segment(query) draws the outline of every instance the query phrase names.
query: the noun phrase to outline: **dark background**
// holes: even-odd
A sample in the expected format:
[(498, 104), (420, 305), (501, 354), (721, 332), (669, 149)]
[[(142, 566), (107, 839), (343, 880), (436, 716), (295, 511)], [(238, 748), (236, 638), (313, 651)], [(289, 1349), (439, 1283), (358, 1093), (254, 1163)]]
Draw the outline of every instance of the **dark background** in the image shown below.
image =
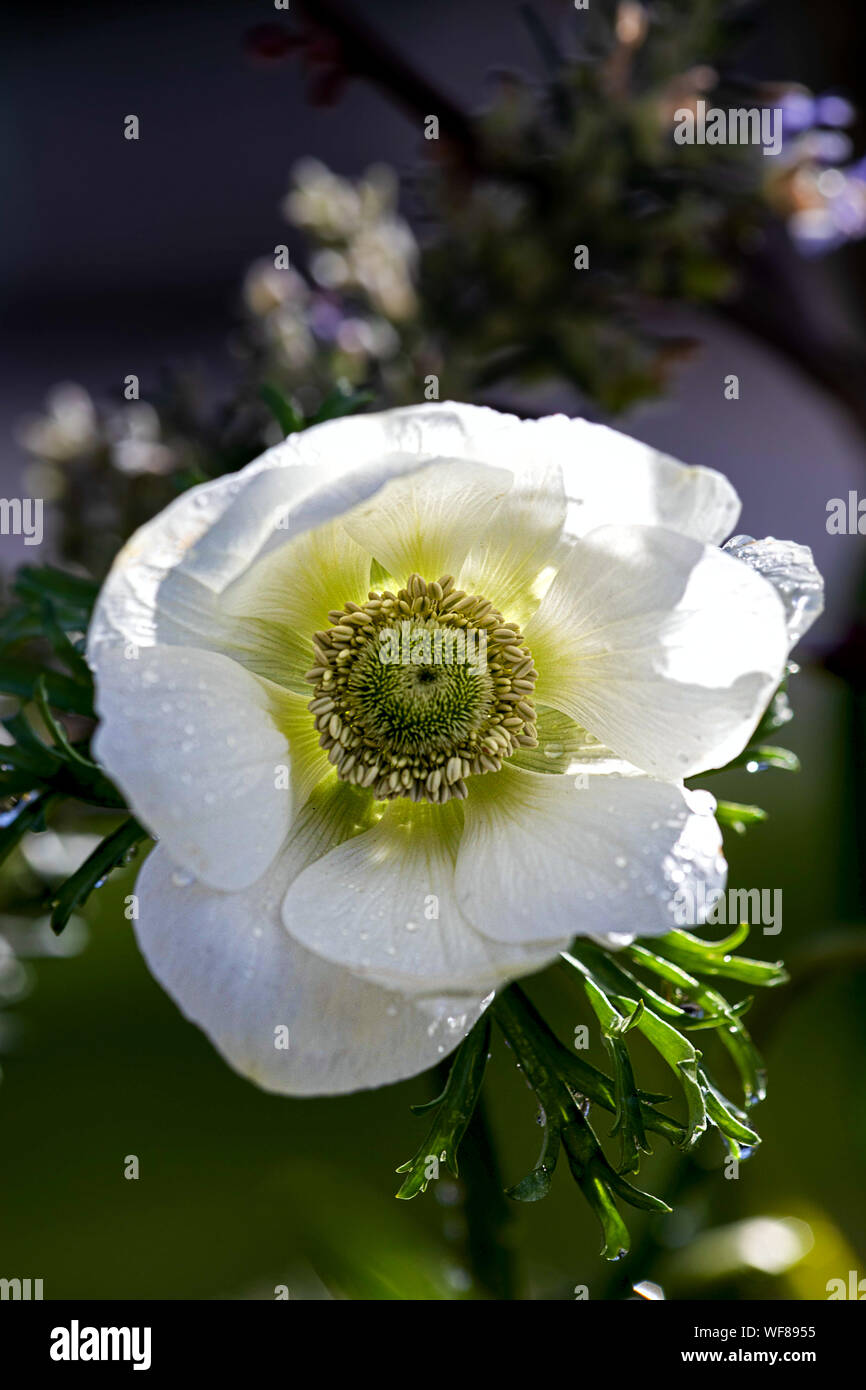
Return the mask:
[[(0, 455), (9, 487), (21, 464), (11, 436), (17, 419), (38, 409), (57, 380), (78, 380), (96, 395), (115, 392), (128, 372), (140, 375), (144, 397), (166, 364), (200, 363), (216, 383), (226, 368), (225, 347), (243, 269), (279, 241), (295, 242), (278, 209), (293, 163), (311, 152), (339, 172), (353, 175), (381, 160), (408, 174), (424, 152), (417, 123), (366, 83), (353, 81), (336, 105), (312, 107), (298, 59), (268, 64), (245, 53), (245, 35), (260, 23), (296, 24), (298, 5), (287, 14), (263, 3), (160, 4), (40, 5), (9, 10), (3, 44), (3, 80), (0, 92), (0, 183), (3, 211), (0, 269), (4, 329), (0, 351)], [(850, 603), (852, 553), (814, 525), (829, 497), (843, 496), (861, 477), (861, 440), (830, 390), (728, 323), (707, 323), (673, 315), (665, 321), (671, 332), (694, 330), (708, 343), (703, 360), (682, 372), (673, 400), (634, 412), (625, 427), (683, 459), (724, 468), (747, 501), (743, 519), (753, 534), (808, 535), (823, 569)], [(493, 0), (368, 0), (354, 7), (438, 87), (469, 111), (483, 106), (488, 72), (509, 67), (537, 76), (538, 64), (516, 4)], [(843, 92), (865, 110), (864, 9), (853, 0), (768, 4), (742, 62), (742, 71)], [(775, 299), (796, 298), (795, 334), (808, 357), (844, 342), (863, 352), (861, 313), (866, 254), (859, 244), (818, 265), (801, 263)], [(741, 376), (741, 401), (732, 409), (716, 385), (730, 369)], [(556, 26), (570, 7), (566, 0), (545, 0), (537, 7)], [(140, 141), (123, 140), (123, 117), (140, 116)], [(767, 314), (762, 328), (791, 347), (789, 324), (771, 325)], [(859, 153), (866, 153), (866, 128), (861, 121), (854, 133)], [(575, 409), (566, 395), (549, 404)], [(827, 641), (839, 631), (825, 619)]]

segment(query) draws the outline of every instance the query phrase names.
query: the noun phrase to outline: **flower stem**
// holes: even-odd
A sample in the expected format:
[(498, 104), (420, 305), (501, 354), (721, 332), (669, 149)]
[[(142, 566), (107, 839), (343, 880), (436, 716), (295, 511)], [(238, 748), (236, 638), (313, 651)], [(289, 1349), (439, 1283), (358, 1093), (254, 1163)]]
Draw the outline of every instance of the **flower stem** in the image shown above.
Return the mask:
[(467, 1258), (478, 1288), (495, 1300), (516, 1300), (518, 1282), (514, 1252), (509, 1239), (512, 1214), (503, 1192), (503, 1181), (484, 1099), (480, 1096), (462, 1143), (460, 1154), (460, 1169), (465, 1191), (465, 1214), (467, 1226)]

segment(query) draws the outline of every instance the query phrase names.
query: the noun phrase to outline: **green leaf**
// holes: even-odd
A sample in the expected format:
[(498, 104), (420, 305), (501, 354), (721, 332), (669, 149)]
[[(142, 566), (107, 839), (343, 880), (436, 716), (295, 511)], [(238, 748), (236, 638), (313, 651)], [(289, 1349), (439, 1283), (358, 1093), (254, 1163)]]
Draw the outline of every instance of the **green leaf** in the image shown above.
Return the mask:
[(78, 764), (89, 772), (99, 772), (97, 765), (90, 758), (85, 756), (72, 745), (64, 728), (54, 717), (50, 710), (47, 690), (46, 673), (42, 673), (36, 683), (34, 690), (35, 702), (56, 746), (69, 761)]
[(84, 904), (92, 891), (99, 886), (113, 869), (126, 862), (131, 851), (149, 836), (134, 817), (130, 816), (97, 846), (75, 873), (63, 883), (52, 899), (51, 928), (58, 935), (62, 932), (74, 911)]
[(34, 611), (22, 605), (18, 604), (6, 610), (0, 617), (0, 650), (4, 650), (19, 643), (36, 640), (42, 637), (42, 622)]
[(54, 799), (53, 794), (46, 792), (41, 792), (37, 794), (26, 795), (10, 810), (0, 814), (0, 865), (6, 860), (28, 831), (40, 831), (45, 829), (45, 814)]
[(47, 695), (54, 708), (94, 718), (92, 699), (92, 688), (54, 671), (46, 671), (40, 665), (6, 656), (0, 659), (0, 692), (15, 695), (26, 701), (34, 700), (37, 681), (44, 676)]
[[(717, 991), (706, 986), (693, 976), (680, 969), (676, 969), (677, 981), (703, 1011), (705, 1017), (696, 1026), (705, 1022), (717, 1030), (720, 1041), (730, 1054), (740, 1074), (747, 1103), (751, 1105), (764, 1098), (766, 1091), (766, 1072), (761, 1058), (742, 1022), (741, 1016), (747, 1009), (751, 1000), (734, 1007)], [(634, 945), (626, 950), (665, 978), (672, 979), (671, 967), (644, 947)]]
[(636, 1088), (628, 1049), (624, 1041), (625, 1035), (638, 1024), (645, 1007), (642, 999), (630, 1016), (623, 1018), (591, 980), (587, 979), (585, 985), (593, 1008), (601, 1024), (604, 1040), (613, 1060), (616, 1097), (615, 1121), (610, 1136), (619, 1136), (621, 1143), (620, 1173), (639, 1171), (642, 1153), (651, 1153), (643, 1123), (641, 1102)]
[(511, 1192), (520, 1200), (536, 1200), (546, 1195), (560, 1141), (564, 1145), (572, 1175), (601, 1225), (603, 1237), (602, 1252), (607, 1259), (619, 1259), (629, 1248), (628, 1232), (613, 1196), (645, 1210), (668, 1211), (665, 1202), (632, 1186), (614, 1170), (606, 1158), (579, 1101), (564, 1078), (563, 1064), (569, 1055), (517, 985), (512, 985), (498, 995), (493, 1006), (494, 1015), (542, 1108), (545, 1126), (545, 1144), (537, 1167)]
[(682, 1087), (687, 1103), (688, 1121), (685, 1147), (692, 1145), (706, 1127), (706, 1108), (697, 1076), (697, 1065), (700, 1058), (693, 1045), (682, 1033), (647, 1007), (637, 1012), (638, 1001), (622, 995), (606, 996), (582, 960), (566, 953), (564, 958), (576, 967), (584, 977), (584, 985), (590, 1002), (601, 1018), (610, 1009), (622, 1023), (626, 1020), (621, 1015), (634, 1015), (635, 1026), (643, 1033), (671, 1068)]
[[(680, 1082), (686, 1098), (688, 1117), (685, 1148), (691, 1146), (706, 1128), (706, 1107), (697, 1075), (697, 1067), (700, 1056), (689, 1039), (671, 1025), (650, 1010), (645, 1010), (639, 1022), (640, 1029), (668, 1064)], [(627, 1007), (632, 1001), (622, 1000)]]
[(605, 1040), (614, 1062), (617, 1097), (617, 1111), (611, 1135), (620, 1137), (621, 1153), (619, 1168), (620, 1173), (636, 1172), (640, 1169), (641, 1153), (651, 1153), (643, 1122), (642, 1109), (636, 1087), (628, 1049), (622, 1039), (607, 1035)]
[[(610, 1113), (617, 1115), (616, 1080), (564, 1046), (554, 1035), (550, 1033), (550, 1046), (556, 1048), (556, 1061), (558, 1072), (574, 1095), (585, 1097)], [(638, 1090), (643, 1126), (649, 1131), (660, 1134), (673, 1144), (681, 1145), (685, 1137), (685, 1129), (681, 1122), (657, 1109), (657, 1104), (669, 1100), (668, 1096)], [(524, 995), (521, 1000), (523, 1009), (539, 1028), (547, 1027)]]
[(559, 1125), (545, 1122), (542, 1149), (536, 1164), (529, 1174), (506, 1191), (506, 1195), (515, 1200), (525, 1202), (533, 1202), (543, 1199), (549, 1193), (561, 1146), (561, 1135)]
[(731, 828), (738, 834), (745, 834), (747, 829), (752, 825), (765, 821), (768, 817), (768, 813), (758, 806), (722, 801), (718, 801), (716, 809), (716, 818), (720, 825)]
[(751, 745), (736, 759), (727, 766), (732, 767), (743, 765), (750, 770), (759, 771), (771, 767), (787, 771), (798, 772), (801, 766), (798, 758), (791, 750), (781, 747), (766, 745)]
[(437, 1114), (425, 1140), (413, 1157), (395, 1171), (408, 1174), (396, 1195), (399, 1199), (408, 1200), (425, 1191), (430, 1180), (427, 1171), (432, 1161), (445, 1163), (455, 1177), (459, 1175), (457, 1158), (459, 1147), (478, 1100), (488, 1057), (490, 1037), (490, 1018), (485, 1014), (457, 1049), (445, 1088), (437, 1101)]
[(31, 772), (39, 781), (50, 781), (60, 767), (60, 760), (57, 754), (47, 747), (38, 737), (20, 710), (14, 715), (8, 717), (2, 721), (3, 726), (14, 741), (10, 744), (3, 744), (0, 748), (0, 764), (9, 764), (22, 770)]
[(605, 1259), (614, 1260), (624, 1256), (630, 1247), (629, 1233), (613, 1199), (614, 1194), (638, 1209), (667, 1213), (671, 1209), (660, 1199), (635, 1187), (619, 1175), (608, 1162), (589, 1123), (579, 1110), (575, 1110), (571, 1119), (562, 1126), (562, 1140), (573, 1176), (601, 1225), (603, 1236), (602, 1253)]
[[(66, 740), (67, 748), (60, 744), (51, 749), (40, 740), (21, 712), (2, 720), (3, 725), (13, 739), (13, 743), (0, 745), (0, 774), (8, 767), (27, 777), (33, 790), (41, 788), (66, 797), (74, 797), (88, 804), (111, 810), (126, 809), (123, 797), (97, 766)], [(41, 672), (35, 683), (43, 698), (49, 682), (40, 685)], [(48, 727), (59, 727), (48, 711)]]
[(799, 669), (795, 663), (789, 663), (786, 675), (776, 690), (754, 732), (751, 742), (755, 744), (763, 743), (767, 738), (791, 721), (793, 715), (788, 694), (789, 675)]
[(574, 966), (577, 962), (583, 973), (591, 977), (602, 992), (607, 995), (635, 994), (657, 1012), (681, 1020), (685, 1015), (684, 1010), (677, 1004), (665, 998), (637, 978), (622, 965), (619, 960), (615, 960), (596, 944), (585, 939), (579, 939), (572, 943), (571, 952), (563, 957), (567, 965)]
[(766, 962), (731, 954), (732, 950), (748, 937), (748, 925), (742, 924), (730, 937), (718, 942), (706, 942), (680, 929), (652, 940), (652, 955), (670, 960), (689, 971), (704, 975), (734, 979), (742, 983), (766, 987), (774, 987), (787, 981), (788, 977), (782, 961)]
[(370, 391), (352, 391), (336, 386), (328, 395), (315, 413), (308, 422), (309, 426), (356, 413), (375, 398)]
[(800, 770), (800, 761), (791, 750), (781, 747), (763, 744), (750, 744), (742, 752), (723, 767), (712, 769), (700, 775), (700, 780), (737, 768), (745, 767), (752, 773), (774, 768), (785, 771), (796, 772)]
[(49, 599), (64, 617), (82, 620), (80, 626), (86, 626), (99, 592), (99, 586), (91, 580), (69, 574), (50, 566), (22, 566), (17, 572), (12, 589), (20, 599), (41, 607), (44, 600)]
[(49, 641), (56, 656), (66, 667), (74, 679), (89, 690), (92, 686), (92, 675), (83, 654), (79, 651), (57, 619), (53, 605), (47, 601), (42, 605), (41, 627), (43, 636)]
[(27, 793), (37, 792), (39, 785), (40, 779), (31, 772), (0, 764), (0, 798), (4, 799), (17, 798)]
[(742, 1145), (750, 1149), (758, 1146), (761, 1142), (758, 1134), (746, 1125), (740, 1112), (713, 1084), (705, 1073), (701, 1071), (699, 1077), (705, 1095), (708, 1116), (710, 1120), (720, 1131), (728, 1142), (729, 1147), (736, 1157), (740, 1157)]
[(260, 388), (259, 394), (261, 398), (271, 411), (281, 428), (285, 437), (304, 429), (304, 421), (302, 417), (279, 389), (268, 383), (264, 383)]

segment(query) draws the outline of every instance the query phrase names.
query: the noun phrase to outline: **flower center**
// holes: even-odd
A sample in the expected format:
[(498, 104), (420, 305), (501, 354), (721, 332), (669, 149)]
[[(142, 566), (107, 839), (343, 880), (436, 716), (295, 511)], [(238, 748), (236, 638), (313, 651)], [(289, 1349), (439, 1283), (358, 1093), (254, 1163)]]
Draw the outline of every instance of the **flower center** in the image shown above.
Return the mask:
[(532, 699), (537, 673), (517, 623), (506, 621), (487, 599), (457, 590), (450, 575), (431, 582), (413, 573), (399, 593), (371, 591), (365, 605), (349, 602), (328, 614), (331, 627), (313, 635), (316, 664), (306, 676), (316, 689), (309, 704), (323, 748), (342, 779), (373, 789), (374, 797), (387, 800), (402, 796), (439, 803), (467, 796), (466, 777), (496, 771), (520, 747), (534, 747), (536, 715)]

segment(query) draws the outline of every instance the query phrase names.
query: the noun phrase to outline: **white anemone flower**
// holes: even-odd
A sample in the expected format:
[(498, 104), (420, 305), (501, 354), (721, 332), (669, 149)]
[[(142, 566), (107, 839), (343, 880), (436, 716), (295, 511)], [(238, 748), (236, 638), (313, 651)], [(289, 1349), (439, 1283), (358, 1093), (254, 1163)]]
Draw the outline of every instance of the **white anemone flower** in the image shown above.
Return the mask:
[(95, 752), (158, 843), (139, 876), (137, 938), (153, 974), (235, 1068), (269, 1090), (295, 1094), (336, 1093), (379, 1085), (421, 1072), (456, 1046), (505, 982), (545, 967), (579, 934), (615, 944), (669, 931), (676, 892), (721, 887), (726, 872), (711, 796), (685, 791), (682, 779), (725, 764), (743, 749), (784, 671), (790, 643), (820, 608), (820, 582), (806, 548), (739, 537), (732, 553), (719, 548), (740, 513), (734, 488), (716, 471), (686, 467), (613, 430), (563, 416), (527, 422), (482, 407), (436, 404), (332, 421), (292, 436), (243, 470), (187, 492), (133, 536), (117, 558), (96, 606), (88, 642), (101, 718)]

